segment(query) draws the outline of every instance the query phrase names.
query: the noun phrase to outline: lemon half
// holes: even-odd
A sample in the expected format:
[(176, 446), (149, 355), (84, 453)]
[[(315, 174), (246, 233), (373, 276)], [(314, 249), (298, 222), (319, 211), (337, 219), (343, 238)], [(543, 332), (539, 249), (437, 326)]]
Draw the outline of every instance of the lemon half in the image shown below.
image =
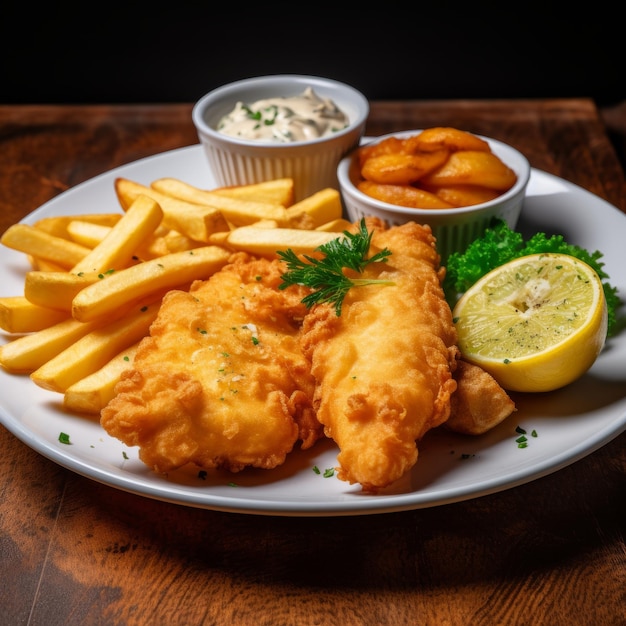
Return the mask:
[(458, 345), (463, 358), (478, 365), (488, 372), (507, 390), (526, 392), (543, 392), (560, 388), (582, 376), (592, 365), (604, 346), (607, 328), (607, 306), (600, 277), (589, 265), (570, 255), (553, 253), (526, 255), (496, 268), (481, 278), (462, 295), (452, 312), (458, 335)]

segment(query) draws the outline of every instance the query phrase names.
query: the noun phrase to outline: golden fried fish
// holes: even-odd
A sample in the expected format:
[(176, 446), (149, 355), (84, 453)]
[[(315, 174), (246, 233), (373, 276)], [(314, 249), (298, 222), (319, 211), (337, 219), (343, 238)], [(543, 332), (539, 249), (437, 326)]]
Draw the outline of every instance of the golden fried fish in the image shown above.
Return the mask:
[[(362, 277), (389, 280), (395, 284), (387, 286), (371, 285), (351, 288), (345, 297), (340, 317), (329, 303), (317, 304), (305, 318), (302, 330), (302, 344), (316, 380), (315, 407), (319, 421), (324, 424), (325, 434), (336, 442), (340, 450), (338, 477), (350, 483), (360, 483), (365, 491), (376, 491), (391, 484), (414, 466), (418, 457), (417, 443), (428, 430), (445, 422), (450, 415), (451, 397), (457, 386), (453, 374), (458, 356), (455, 327), (441, 287), (442, 275), (431, 229), (413, 222), (386, 230), (377, 225), (372, 239), (371, 254), (386, 247), (392, 252), (385, 263), (372, 263), (365, 268)], [(377, 222), (369, 220), (368, 229)]]
[(202, 468), (224, 468), (236, 472), (248, 466), (268, 469), (280, 465), (299, 440), (303, 448), (310, 447), (323, 433), (312, 409), (314, 380), (299, 345), (298, 332), (306, 309), (300, 301), (306, 292), (296, 286), (278, 290), (282, 268), (279, 261), (252, 258), (243, 252), (232, 255), (228, 265), (207, 280), (194, 283), (189, 292), (173, 291), (167, 294), (149, 336), (142, 341), (131, 369), (124, 373), (116, 388), (116, 395), (101, 412), (101, 424), (108, 433), (130, 446), (139, 446), (140, 458), (155, 471), (164, 473), (192, 462)]

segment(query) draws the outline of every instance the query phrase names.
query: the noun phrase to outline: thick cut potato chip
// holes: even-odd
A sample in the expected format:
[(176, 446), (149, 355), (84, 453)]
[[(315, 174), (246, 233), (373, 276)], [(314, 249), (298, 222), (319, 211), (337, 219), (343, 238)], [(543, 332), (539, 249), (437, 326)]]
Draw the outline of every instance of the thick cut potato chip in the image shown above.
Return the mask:
[(0, 243), (10, 248), (29, 254), (35, 255), (39, 258), (50, 261), (64, 269), (69, 269), (79, 262), (90, 252), (89, 248), (55, 235), (50, 234), (42, 229), (23, 223), (18, 223), (9, 227), (2, 236)]
[(203, 190), (175, 178), (163, 178), (151, 182), (151, 188), (157, 193), (184, 202), (212, 208), (219, 211), (227, 221), (237, 226), (248, 225), (260, 219), (275, 219), (284, 224), (285, 216), (285, 206), (227, 196)]
[(473, 151), (492, 152), (488, 142), (471, 133), (451, 127), (433, 127), (424, 130), (420, 133), (413, 136), (407, 139), (404, 148), (409, 154), (418, 151), (435, 151), (443, 149), (450, 151), (455, 151), (468, 150)]
[(412, 208), (435, 209), (440, 209), (453, 208), (453, 205), (441, 199), (433, 193), (408, 185), (387, 185), (375, 183), (368, 181), (361, 181), (358, 185), (358, 189), (364, 193), (378, 200), (400, 206)]
[(28, 333), (35, 332), (54, 325), (69, 317), (69, 313), (65, 311), (52, 309), (34, 304), (23, 296), (11, 296), (0, 298), (0, 328), (10, 333)]
[(423, 177), (421, 181), (424, 185), (441, 187), (457, 185), (472, 185), (485, 187), (503, 192), (511, 188), (517, 179), (515, 172), (501, 161), (495, 154), (489, 152), (473, 151), (461, 151), (452, 153), (450, 157), (442, 167)]
[(484, 187), (465, 185), (460, 185), (453, 187), (441, 187), (430, 190), (443, 200), (457, 207), (471, 206), (492, 200), (501, 194), (496, 190)]
[(281, 205), (285, 207), (289, 207), (294, 203), (295, 199), (294, 189), (295, 183), (293, 178), (282, 178), (262, 182), (238, 186), (222, 187), (211, 190), (213, 193), (243, 200), (248, 200)]
[(217, 208), (185, 201), (167, 195), (149, 187), (125, 178), (117, 178), (114, 183), (116, 193), (121, 206), (125, 212), (140, 195), (146, 195), (156, 201), (163, 211), (163, 226), (186, 235), (196, 241), (207, 242), (211, 233), (230, 230), (223, 213)]
[(72, 220), (67, 226), (67, 234), (71, 240), (84, 246), (92, 249), (102, 242), (111, 231), (112, 227), (83, 220)]
[(103, 279), (105, 275), (94, 272), (76, 274), (68, 272), (53, 272), (31, 271), (26, 274), (24, 285), (24, 296), (33, 304), (55, 310), (64, 311), (69, 315), (74, 297), (84, 288)]
[(72, 317), (83, 322), (106, 318), (112, 319), (124, 313), (128, 308), (138, 302), (169, 289), (180, 288), (194, 280), (207, 278), (226, 264), (229, 254), (227, 250), (216, 246), (206, 246), (188, 251), (173, 253), (126, 268), (108, 275), (101, 281), (90, 285), (81, 290), (75, 297), (72, 304)]
[(103, 240), (72, 268), (72, 273), (91, 272), (104, 272), (111, 269), (122, 269), (129, 265), (135, 251), (144, 240), (153, 234), (162, 221), (163, 213), (158, 203), (153, 199), (144, 195), (140, 195), (136, 198), (120, 220), (114, 225)]
[(336, 233), (314, 230), (280, 228), (270, 229), (245, 226), (234, 230), (230, 233), (225, 243), (236, 250), (240, 250), (266, 257), (275, 257), (278, 250), (292, 249), (296, 253), (312, 254), (318, 247), (337, 237)]
[(325, 188), (298, 202), (286, 210), (286, 223), (277, 225), (287, 227), (296, 228), (313, 229), (322, 224), (341, 217), (343, 208), (339, 191), (333, 188)]
[(339, 218), (328, 222), (317, 227), (316, 230), (327, 232), (342, 233), (350, 229), (354, 225), (350, 221), (343, 218)]
[[(173, 230), (170, 230), (156, 236), (150, 237), (137, 248), (135, 255), (139, 261), (144, 261), (164, 256), (170, 253), (188, 251), (196, 248), (205, 246), (206, 242), (198, 242), (183, 234)], [(217, 234), (221, 234), (226, 235), (228, 231), (220, 231), (209, 236), (209, 242), (211, 242), (211, 238)]]
[(361, 173), (364, 179), (377, 183), (395, 185), (409, 185), (418, 181), (424, 176), (444, 164), (448, 158), (449, 154), (447, 150), (430, 151), (413, 154), (384, 154), (367, 159), (362, 166)]
[(10, 373), (30, 373), (40, 367), (87, 334), (98, 327), (99, 323), (90, 323), (84, 324), (70, 318), (37, 332), (17, 338), (11, 342), (0, 346), (0, 365)]
[(82, 413), (97, 415), (115, 395), (115, 386), (120, 378), (121, 372), (131, 367), (139, 342), (137, 342), (116, 355), (101, 368), (71, 385), (65, 390), (63, 404), (64, 409), (71, 412)]
[(405, 153), (405, 146), (406, 140), (398, 137), (391, 136), (376, 143), (367, 144), (359, 148), (357, 152), (357, 155), (360, 167), (362, 167), (366, 160), (376, 157), (388, 154), (401, 154)]
[(161, 303), (155, 303), (151, 305), (138, 308), (128, 315), (105, 326), (94, 330), (86, 334), (31, 373), (31, 380), (42, 388), (63, 393), (73, 384), (98, 370), (117, 354), (140, 340), (148, 334), (150, 325), (155, 319)]
[(48, 233), (55, 236), (67, 239), (73, 239), (68, 232), (69, 224), (78, 219), (84, 222), (88, 222), (95, 225), (99, 225), (111, 227), (121, 218), (122, 213), (104, 213), (102, 214), (82, 214), (79, 216), (66, 215), (58, 216), (51, 216), (40, 219), (34, 223), (35, 227)]

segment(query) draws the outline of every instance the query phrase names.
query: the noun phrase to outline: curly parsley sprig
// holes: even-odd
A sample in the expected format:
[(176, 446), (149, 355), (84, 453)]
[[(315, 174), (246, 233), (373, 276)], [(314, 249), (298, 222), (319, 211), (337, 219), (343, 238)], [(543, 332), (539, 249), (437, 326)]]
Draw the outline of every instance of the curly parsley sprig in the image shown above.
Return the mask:
[(287, 271), (281, 277), (283, 281), (279, 286), (281, 290), (290, 285), (305, 285), (315, 290), (301, 301), (309, 308), (318, 303), (327, 302), (333, 304), (337, 316), (341, 315), (343, 301), (348, 291), (353, 287), (373, 284), (394, 285), (394, 281), (372, 279), (350, 278), (345, 275), (344, 269), (350, 269), (362, 274), (365, 267), (374, 262), (386, 262), (392, 251), (386, 248), (367, 258), (371, 243), (373, 232), (368, 232), (364, 218), (359, 223), (359, 229), (355, 234), (344, 231), (344, 237), (339, 237), (320, 246), (315, 250), (323, 253), (324, 257), (319, 259), (304, 254), (302, 259), (291, 249), (284, 251), (278, 251), (278, 255), (287, 263)]

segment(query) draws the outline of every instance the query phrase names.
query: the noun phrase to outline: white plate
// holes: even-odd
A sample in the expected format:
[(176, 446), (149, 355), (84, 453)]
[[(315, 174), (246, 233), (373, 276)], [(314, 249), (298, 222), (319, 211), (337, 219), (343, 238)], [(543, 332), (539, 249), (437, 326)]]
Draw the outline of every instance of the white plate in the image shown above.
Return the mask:
[[(61, 395), (38, 388), (25, 376), (14, 376), (0, 370), (0, 419), (7, 429), (31, 448), (60, 465), (96, 481), (146, 497), (196, 507), (240, 513), (295, 516), (359, 515), (424, 508), (470, 499), (520, 485), (563, 468), (602, 446), (626, 429), (626, 331), (610, 341), (590, 371), (571, 386), (549, 394), (514, 395), (519, 410), (496, 429), (477, 438), (454, 435), (439, 429), (428, 433), (420, 444), (420, 457), (412, 472), (386, 493), (370, 496), (334, 477), (324, 478), (323, 471), (336, 465), (336, 448), (328, 440), (317, 443), (313, 450), (292, 452), (285, 465), (275, 470), (247, 470), (239, 474), (211, 473), (203, 480), (194, 473), (176, 473), (167, 478), (155, 475), (138, 460), (137, 451), (108, 436), (94, 419), (68, 415), (61, 410)], [(544, 172), (533, 170), (520, 224), (521, 232), (562, 233), (567, 241), (604, 253), (605, 269), (622, 296), (626, 293), (626, 266), (623, 262), (626, 215), (605, 201), (579, 187)], [(144, 159), (111, 171), (66, 191), (28, 216), (24, 221), (30, 223), (44, 216), (119, 211), (112, 181), (119, 175), (146, 184), (160, 177), (174, 177), (207, 189), (214, 185), (200, 145), (196, 145)], [(24, 255), (0, 246), (1, 296), (22, 294), (24, 272), (28, 268)], [(529, 446), (521, 450), (516, 443), (518, 425), (538, 437), (529, 437)], [(70, 435), (71, 445), (58, 442), (61, 431)]]

